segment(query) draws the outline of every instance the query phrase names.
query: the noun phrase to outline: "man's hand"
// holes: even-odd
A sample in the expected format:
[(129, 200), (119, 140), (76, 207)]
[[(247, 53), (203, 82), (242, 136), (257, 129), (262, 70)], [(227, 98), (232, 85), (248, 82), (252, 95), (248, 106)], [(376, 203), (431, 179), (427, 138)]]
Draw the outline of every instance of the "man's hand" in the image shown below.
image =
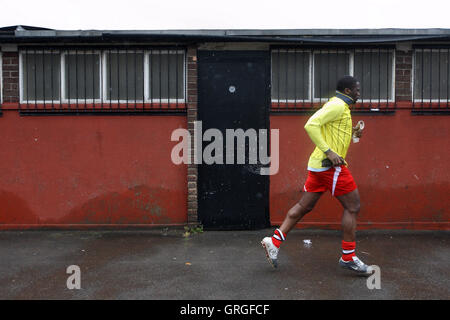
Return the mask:
[(364, 121), (362, 120), (360, 120), (355, 127), (352, 127), (352, 136), (357, 138), (361, 138), (362, 134), (362, 130), (364, 129), (365, 125)]
[(332, 162), (333, 166), (336, 166), (345, 165), (346, 163), (344, 159), (330, 149), (325, 152), (325, 155), (326, 153), (328, 159)]
[(362, 129), (359, 128), (359, 126), (355, 126), (357, 127), (353, 127), (352, 130), (352, 134), (354, 137), (361, 138), (362, 134)]

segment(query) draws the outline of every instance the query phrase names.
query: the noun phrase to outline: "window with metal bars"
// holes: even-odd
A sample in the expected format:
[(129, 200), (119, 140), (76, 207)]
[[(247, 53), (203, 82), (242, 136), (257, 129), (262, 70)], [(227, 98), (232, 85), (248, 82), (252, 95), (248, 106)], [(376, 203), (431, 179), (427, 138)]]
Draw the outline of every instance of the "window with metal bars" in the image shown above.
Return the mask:
[(272, 111), (298, 111), (314, 109), (319, 107), (335, 94), (335, 90), (338, 79), (345, 75), (353, 75), (361, 82), (361, 97), (353, 110), (389, 111), (395, 108), (394, 89), (394, 50), (386, 48), (357, 48), (347, 49), (337, 48), (333, 49), (327, 48), (311, 49), (277, 48), (271, 50), (272, 62)]
[(20, 77), (20, 110), (49, 112), (57, 111), (186, 111), (186, 90), (185, 51), (177, 49), (136, 49), (104, 48), (96, 49), (44, 50), (25, 48), (20, 51), (19, 59)]
[[(0, 106), (3, 102), (3, 88), (4, 84), (3, 83), (3, 55), (1, 51), (0, 53)], [(1, 106), (0, 109), (0, 115), (2, 114), (1, 111)]]
[(450, 112), (450, 61), (450, 47), (442, 48), (421, 47), (414, 50), (413, 63), (413, 110), (422, 111), (439, 111)]

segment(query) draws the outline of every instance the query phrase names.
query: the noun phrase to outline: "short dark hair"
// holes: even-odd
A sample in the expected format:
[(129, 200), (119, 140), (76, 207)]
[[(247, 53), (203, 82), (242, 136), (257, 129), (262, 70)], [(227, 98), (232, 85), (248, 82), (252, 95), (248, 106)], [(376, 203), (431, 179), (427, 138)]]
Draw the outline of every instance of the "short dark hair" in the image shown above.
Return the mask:
[(346, 89), (345, 88), (353, 89), (356, 85), (358, 81), (355, 77), (347, 75), (339, 79), (337, 83), (336, 90), (342, 92)]

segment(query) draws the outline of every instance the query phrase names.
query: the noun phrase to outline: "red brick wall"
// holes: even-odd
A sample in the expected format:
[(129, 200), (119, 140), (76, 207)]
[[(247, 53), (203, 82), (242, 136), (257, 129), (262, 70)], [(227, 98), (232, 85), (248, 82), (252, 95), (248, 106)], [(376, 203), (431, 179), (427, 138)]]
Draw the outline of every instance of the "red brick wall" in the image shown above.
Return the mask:
[(14, 103), (19, 101), (19, 63), (18, 52), (2, 52), (2, 64), (3, 96), (3, 103)]
[[(197, 119), (197, 47), (189, 47), (187, 53), (187, 91), (188, 95), (187, 116), (188, 127), (191, 137), (191, 146), (194, 146), (194, 123)], [(188, 197), (187, 201), (188, 215), (188, 223), (194, 224), (198, 222), (198, 218), (197, 209), (198, 209), (197, 192), (198, 166), (192, 163), (188, 165), (187, 179), (188, 181)], [(192, 147), (191, 152), (191, 159), (194, 159), (194, 151)]]
[(411, 87), (412, 77), (412, 59), (413, 51), (411, 50), (405, 51), (397, 50), (395, 56), (396, 54), (395, 67), (395, 97), (397, 102), (404, 101), (411, 101), (412, 97)]
[[(154, 225), (182, 225), (189, 221), (196, 221), (196, 166), (190, 168), (190, 184), (187, 183), (187, 165), (174, 165), (171, 160), (171, 150), (174, 145), (170, 138), (174, 129), (187, 128), (186, 115), (124, 116), (79, 116), (75, 115), (57, 116), (20, 116), (17, 111), (19, 107), (19, 52), (2, 52), (2, 107), (3, 114), (0, 118), (0, 176), (0, 229), (17, 229), (54, 227), (63, 228), (108, 227), (150, 227)], [(196, 117), (196, 48), (189, 50), (188, 84), (189, 118)], [(187, 198), (190, 203), (191, 216), (188, 220)]]
[[(395, 72), (395, 94), (396, 102), (402, 102), (398, 105), (399, 109), (406, 109), (411, 107), (412, 91), (411, 93), (412, 71), (412, 61), (413, 53), (412, 49), (406, 47), (396, 49)], [(10, 113), (18, 109), (19, 95), (19, 63), (18, 52), (3, 52), (2, 56), (3, 86), (2, 93), (3, 99), (2, 110), (10, 109)], [(197, 45), (192, 45), (187, 48), (187, 116), (184, 118), (185, 124), (191, 135), (191, 146), (194, 147), (194, 121), (196, 121), (198, 116), (197, 79)], [(184, 178), (179, 175), (183, 170), (175, 169), (177, 173), (175, 175), (181, 180), (176, 183), (179, 186), (185, 184), (186, 192), (184, 196), (184, 204), (177, 207), (185, 209), (186, 223), (193, 224), (198, 223), (198, 196), (197, 192), (198, 174), (198, 166), (195, 164), (189, 164), (184, 169), (185, 174)], [(281, 203), (287, 203), (290, 201), (282, 201), (283, 197), (277, 192), (278, 184), (284, 188), (292, 184), (297, 188), (299, 175), (294, 179), (292, 175), (284, 180), (283, 174), (283, 165), (281, 164), (279, 176), (271, 177), (271, 195), (272, 221), (278, 221), (286, 210)], [(394, 123), (399, 119), (406, 121), (412, 125), (417, 126), (424, 126), (426, 121), (424, 123), (423, 118), (411, 118), (403, 112), (410, 112), (406, 110), (398, 110), (396, 116), (377, 116), (380, 122), (383, 123), (388, 120)], [(277, 117), (272, 119), (275, 128), (280, 119), (284, 119), (280, 124), (279, 128), (285, 130), (289, 130), (292, 121), (297, 121), (295, 116), (288, 116), (286, 119)], [(442, 222), (442, 219), (428, 218), (423, 216), (427, 223)], [(295, 139), (287, 141), (281, 136), (280, 141), (288, 142), (291, 146), (299, 143)], [(173, 220), (178, 222), (182, 220), (183, 215), (176, 213), (177, 218)], [(175, 128), (180, 126), (179, 118), (173, 122)], [(410, 221), (420, 218), (419, 214), (416, 212), (414, 218)], [(367, 189), (368, 184), (362, 181), (361, 185)], [(29, 123), (33, 122), (32, 118), (25, 117)], [(20, 118), (14, 117), (14, 121), (20, 122)], [(193, 147), (191, 150), (191, 159), (193, 159)], [(367, 223), (371, 223), (373, 220), (367, 218)], [(301, 157), (295, 159), (303, 159), (303, 152)], [(304, 144), (308, 142), (301, 142), (301, 146)], [(406, 193), (400, 197), (406, 197)], [(6, 153), (5, 148), (2, 153)], [(436, 212), (440, 212), (438, 207)], [(166, 139), (165, 136), (160, 139)], [(426, 183), (432, 183), (432, 180)], [(9, 115), (6, 119), (10, 119)], [(374, 183), (371, 179), (370, 183)], [(282, 157), (280, 159), (287, 159)], [(389, 126), (385, 129), (388, 130)]]
[[(419, 116), (414, 115), (408, 109), (399, 109), (392, 115), (352, 115), (353, 121), (364, 120), (366, 124), (364, 134), (359, 143), (351, 144), (346, 160), (358, 186), (361, 198), (361, 210), (358, 216), (358, 229), (409, 229), (450, 230), (450, 172), (446, 167), (446, 161), (450, 156), (450, 149), (443, 146), (448, 144), (450, 133), (449, 119), (447, 115)], [(308, 119), (308, 115), (271, 115), (271, 129), (280, 129), (280, 169), (278, 174), (270, 177), (270, 217), (272, 225), (280, 225), (289, 209), (301, 198), (302, 188), (307, 176), (307, 163), (314, 146), (303, 128)], [(296, 226), (300, 228), (311, 227), (329, 229), (341, 229), (342, 206), (327, 191), (319, 201), (316, 207)]]

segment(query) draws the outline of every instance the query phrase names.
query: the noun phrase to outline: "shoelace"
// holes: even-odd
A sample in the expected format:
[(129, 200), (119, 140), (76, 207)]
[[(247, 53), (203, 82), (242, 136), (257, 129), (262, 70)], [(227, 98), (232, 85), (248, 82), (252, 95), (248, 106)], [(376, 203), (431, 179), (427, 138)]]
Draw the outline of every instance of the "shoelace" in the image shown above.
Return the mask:
[(364, 263), (358, 258), (356, 257), (355, 256), (354, 261), (360, 268), (363, 268), (364, 267)]

